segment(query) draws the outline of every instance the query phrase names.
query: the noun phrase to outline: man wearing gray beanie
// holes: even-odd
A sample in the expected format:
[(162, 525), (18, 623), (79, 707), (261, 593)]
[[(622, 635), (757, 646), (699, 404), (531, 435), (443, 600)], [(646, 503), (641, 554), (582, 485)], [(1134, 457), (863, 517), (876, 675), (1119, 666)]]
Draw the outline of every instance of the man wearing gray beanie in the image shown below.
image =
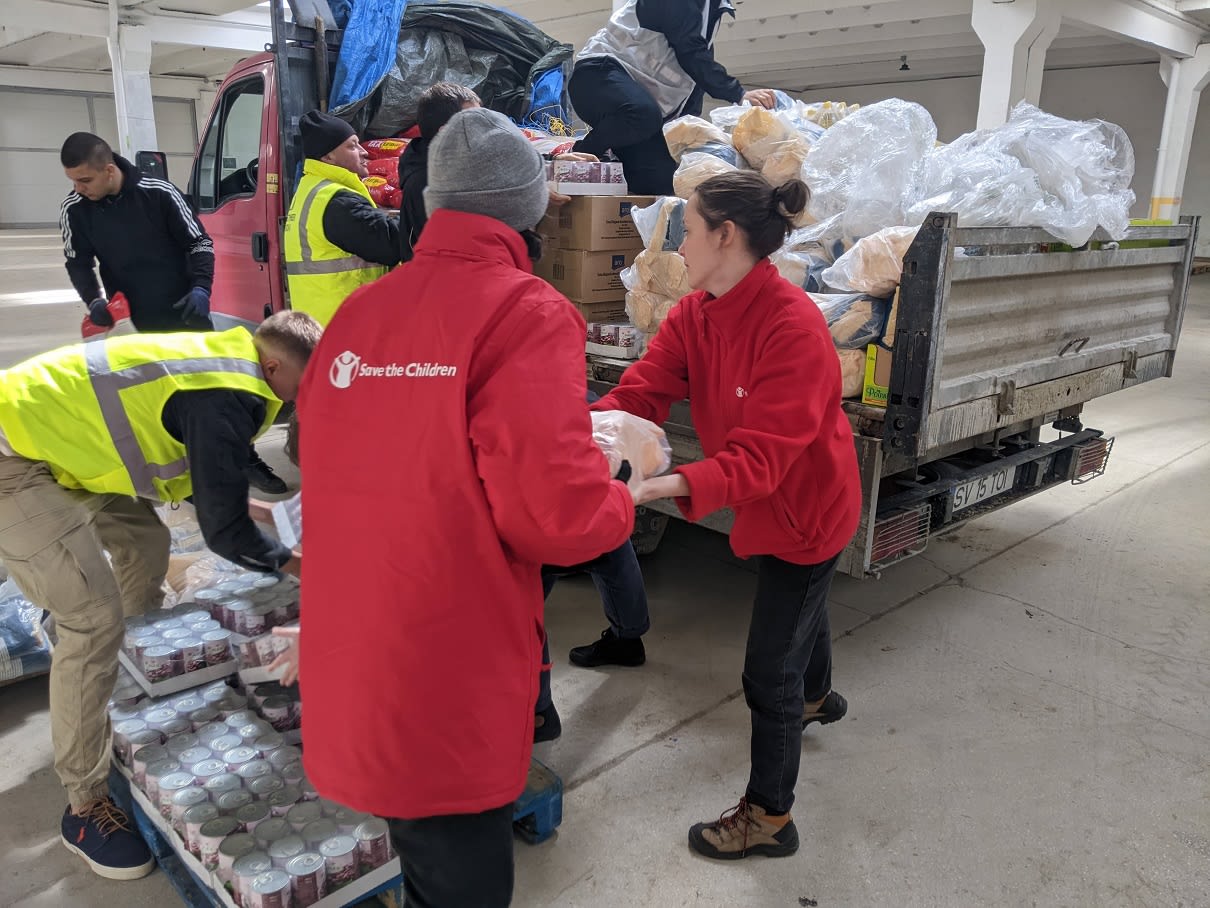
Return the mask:
[[(300, 453), (307, 484), (304, 518), (313, 526), (337, 528), (308, 542), (308, 594), (318, 602), (352, 601), (373, 633), (358, 651), (353, 672), (340, 608), (309, 612), (299, 644), (309, 712), (304, 737), (308, 775), (322, 796), (387, 819), (403, 867), (405, 902), (414, 908), (506, 908), (513, 889), (513, 805), (525, 787), (531, 758), (543, 637), (542, 564), (581, 564), (621, 545), (633, 531), (634, 500), (592, 440), (584, 362), (585, 323), (568, 300), (532, 272), (533, 230), (545, 213), (548, 195), (542, 159), (518, 129), (498, 113), (473, 108), (456, 114), (432, 142), (426, 202), (430, 215), (411, 261), (353, 293), (333, 315), (299, 392), (299, 420), (309, 433)], [(385, 693), (366, 700), (367, 688)]]

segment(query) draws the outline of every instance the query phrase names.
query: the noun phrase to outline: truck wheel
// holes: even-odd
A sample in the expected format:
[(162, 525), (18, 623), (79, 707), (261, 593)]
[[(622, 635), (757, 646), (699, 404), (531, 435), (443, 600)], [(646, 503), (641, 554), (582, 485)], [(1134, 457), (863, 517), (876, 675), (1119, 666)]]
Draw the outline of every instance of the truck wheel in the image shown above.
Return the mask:
[(631, 537), (631, 541), (637, 555), (643, 556), (654, 553), (658, 547), (667, 527), (670, 517), (645, 507), (640, 506), (636, 508), (635, 527)]

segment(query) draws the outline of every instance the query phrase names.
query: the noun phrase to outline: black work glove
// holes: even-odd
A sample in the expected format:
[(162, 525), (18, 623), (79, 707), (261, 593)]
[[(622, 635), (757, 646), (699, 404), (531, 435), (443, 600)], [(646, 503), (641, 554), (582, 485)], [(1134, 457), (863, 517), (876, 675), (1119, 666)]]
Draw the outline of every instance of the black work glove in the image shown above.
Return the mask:
[(89, 317), (92, 323), (99, 327), (110, 327), (114, 325), (114, 321), (107, 309), (108, 301), (103, 297), (99, 297), (88, 304)]

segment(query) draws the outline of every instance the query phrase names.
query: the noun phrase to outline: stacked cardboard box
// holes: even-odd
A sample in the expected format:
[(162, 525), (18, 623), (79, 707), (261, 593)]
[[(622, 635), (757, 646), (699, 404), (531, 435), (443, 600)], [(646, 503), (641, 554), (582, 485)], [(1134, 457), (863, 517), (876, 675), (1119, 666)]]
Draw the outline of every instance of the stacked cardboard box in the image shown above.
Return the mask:
[(621, 271), (632, 264), (643, 247), (642, 240), (630, 215), (632, 208), (650, 205), (655, 199), (645, 196), (581, 195), (549, 214), (539, 227), (544, 239), (544, 256), (536, 267), (536, 273), (569, 298), (589, 325), (626, 323), (625, 302), (626, 291), (621, 279)]

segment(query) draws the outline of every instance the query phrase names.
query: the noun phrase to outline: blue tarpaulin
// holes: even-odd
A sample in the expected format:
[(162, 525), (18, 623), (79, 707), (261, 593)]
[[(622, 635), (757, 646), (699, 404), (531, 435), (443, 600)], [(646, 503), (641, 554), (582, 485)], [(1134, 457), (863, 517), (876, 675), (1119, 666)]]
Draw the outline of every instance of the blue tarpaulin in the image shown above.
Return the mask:
[(398, 36), (407, 0), (348, 0), (349, 11), (333, 81), (329, 106), (334, 109), (359, 101), (372, 93), (395, 64)]

